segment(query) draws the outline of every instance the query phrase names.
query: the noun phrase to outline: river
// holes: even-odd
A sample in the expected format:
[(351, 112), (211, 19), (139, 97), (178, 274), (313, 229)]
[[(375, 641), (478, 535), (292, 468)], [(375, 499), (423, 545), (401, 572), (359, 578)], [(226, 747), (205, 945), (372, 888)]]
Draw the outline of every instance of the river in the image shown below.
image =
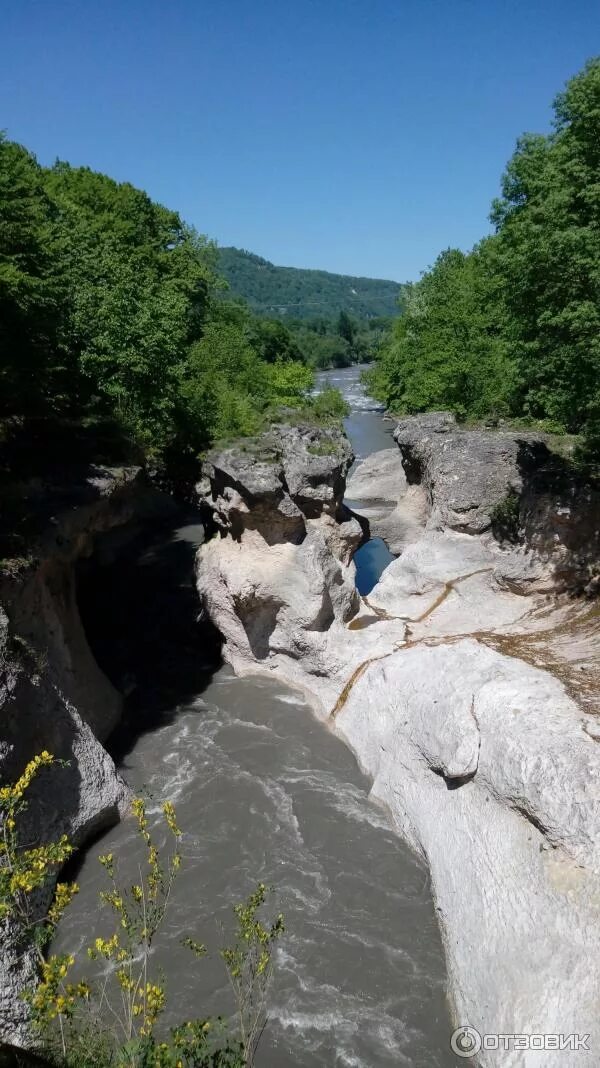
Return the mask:
[[(148, 793), (151, 820), (157, 827), (161, 800), (173, 800), (184, 833), (182, 870), (171, 898), (167, 919), (155, 946), (153, 964), (164, 971), (170, 1003), (166, 1023), (230, 1010), (231, 1003), (218, 947), (231, 929), (231, 907), (262, 881), (275, 887), (272, 911), (283, 911), (287, 930), (276, 951), (275, 974), (269, 997), (269, 1021), (258, 1053), (258, 1068), (399, 1068), (445, 1068), (456, 1063), (449, 1050), (450, 1021), (445, 996), (445, 964), (425, 866), (391, 830), (386, 814), (368, 799), (369, 782), (344, 744), (316, 720), (301, 696), (270, 679), (236, 679), (226, 667), (214, 670), (194, 628), (197, 610), (191, 572), (198, 528), (187, 521), (124, 559), (81, 582), (81, 610), (91, 643), (104, 669), (129, 690), (129, 726), (115, 739), (114, 750), (123, 774), (134, 790)], [(76, 872), (80, 888), (55, 942), (55, 950), (77, 952), (89, 944), (92, 935), (109, 933), (97, 901), (98, 891), (105, 885), (97, 854), (111, 850), (119, 859), (120, 878), (125, 885), (137, 880), (138, 852), (132, 820), (125, 820), (94, 844)], [(358, 368), (320, 375), (342, 389), (353, 410), (345, 423), (358, 457), (391, 445), (389, 426), (361, 390)], [(359, 578), (365, 587), (387, 562), (364, 553)], [(211, 953), (199, 962), (179, 943), (186, 934), (206, 943)]]
[[(346, 432), (353, 446), (355, 457), (355, 465), (372, 453), (395, 446), (392, 437), (393, 424), (383, 418), (383, 405), (368, 397), (361, 383), (362, 366), (322, 372), (317, 376), (316, 390), (331, 385), (342, 392), (351, 410), (344, 422)], [(355, 555), (356, 573), (356, 585), (362, 596), (367, 595), (378, 581), (383, 571), (394, 558), (381, 538), (371, 538)], [(360, 508), (360, 501), (347, 500), (348, 506)]]

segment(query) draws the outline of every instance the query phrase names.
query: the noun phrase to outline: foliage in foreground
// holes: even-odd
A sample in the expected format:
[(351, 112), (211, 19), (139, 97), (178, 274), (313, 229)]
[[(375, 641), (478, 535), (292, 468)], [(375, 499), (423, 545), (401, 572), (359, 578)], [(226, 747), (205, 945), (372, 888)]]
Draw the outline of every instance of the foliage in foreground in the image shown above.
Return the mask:
[(451, 249), (441, 254), (431, 270), (404, 293), (404, 314), (396, 323), (375, 369), (367, 375), (371, 390), (396, 412), (417, 412), (430, 408), (451, 408), (459, 417), (506, 416), (522, 418), (550, 431), (581, 434), (587, 459), (600, 458), (600, 78), (600, 59), (593, 59), (569, 83), (556, 100), (554, 130), (549, 136), (523, 135), (502, 179), (502, 197), (494, 203), (491, 217), (496, 231), (467, 254)]
[[(64, 835), (58, 843), (30, 846), (22, 843), (18, 820), (27, 805), (26, 791), (40, 770), (56, 762), (46, 750), (31, 760), (16, 783), (0, 789), (0, 813), (3, 837), (0, 846), (0, 917), (20, 952), (34, 951), (38, 980), (22, 994), (29, 1005), (35, 1044), (53, 1064), (67, 1068), (243, 1068), (252, 1065), (266, 1022), (265, 999), (272, 972), (272, 949), (284, 930), (282, 915), (265, 925), (259, 916), (267, 895), (267, 887), (261, 883), (246, 901), (234, 907), (238, 930), (233, 944), (220, 951), (237, 1007), (235, 1028), (221, 1017), (189, 1020), (167, 1031), (159, 1026), (168, 1001), (164, 979), (154, 971), (151, 950), (165, 915), (181, 861), (181, 833), (171, 802), (163, 804), (163, 817), (173, 845), (170, 854), (163, 859), (150, 832), (144, 801), (137, 797), (132, 806), (145, 856), (137, 882), (128, 887), (120, 886), (116, 859), (111, 852), (98, 858), (108, 878), (108, 888), (100, 893), (100, 903), (112, 915), (113, 931), (108, 937), (94, 937), (86, 953), (91, 960), (106, 962), (103, 980), (71, 979), (76, 960), (72, 954), (45, 954), (58, 924), (78, 888), (75, 883), (57, 882), (48, 912), (40, 915), (39, 892), (50, 888), (54, 876), (74, 850)], [(206, 946), (188, 937), (183, 942), (197, 958), (206, 955)]]

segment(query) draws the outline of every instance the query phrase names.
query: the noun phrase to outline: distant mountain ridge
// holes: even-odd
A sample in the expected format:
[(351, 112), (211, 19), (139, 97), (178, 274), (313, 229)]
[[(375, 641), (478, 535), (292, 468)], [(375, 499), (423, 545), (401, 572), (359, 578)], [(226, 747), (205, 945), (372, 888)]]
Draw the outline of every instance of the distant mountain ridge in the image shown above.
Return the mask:
[(223, 247), (218, 250), (220, 274), (229, 282), (231, 293), (246, 300), (254, 312), (284, 319), (332, 318), (344, 310), (359, 320), (398, 315), (398, 297), (402, 289), (401, 284), (390, 280), (342, 275), (320, 270), (277, 266), (253, 253), (233, 247)]

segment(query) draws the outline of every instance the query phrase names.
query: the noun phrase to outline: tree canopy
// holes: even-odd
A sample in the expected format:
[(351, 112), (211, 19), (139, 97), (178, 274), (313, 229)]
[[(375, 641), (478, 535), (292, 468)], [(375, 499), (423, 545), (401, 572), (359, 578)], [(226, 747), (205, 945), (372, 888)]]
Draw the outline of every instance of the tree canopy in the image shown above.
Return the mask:
[(440, 406), (452, 408), (459, 416), (509, 415), (527, 419), (551, 430), (582, 433), (588, 452), (597, 452), (600, 435), (600, 59), (592, 59), (556, 99), (554, 128), (549, 135), (523, 135), (502, 179), (502, 196), (493, 203), (491, 218), (496, 232), (467, 254), (447, 249), (404, 297), (404, 316), (397, 321), (371, 377), (371, 386), (390, 407), (407, 412)]
[(312, 379), (292, 334), (282, 322), (257, 319), (243, 301), (223, 299), (224, 284), (216, 273), (217, 256), (214, 245), (183, 222), (178, 214), (151, 200), (145, 192), (85, 168), (74, 168), (62, 162), (43, 169), (24, 147), (1, 137), (0, 144), (0, 427), (4, 439), (32, 421), (76, 421), (79, 426), (111, 421), (157, 466), (176, 471), (196, 463), (198, 453), (215, 439), (255, 432), (278, 404), (305, 404)]
[(247, 301), (254, 312), (274, 318), (308, 320), (320, 317), (334, 321), (342, 310), (358, 320), (394, 316), (397, 312), (397, 302), (402, 287), (399, 283), (389, 280), (350, 276), (319, 270), (277, 266), (265, 259), (250, 252), (232, 247), (218, 249), (218, 269), (230, 286), (231, 292)]
[(3, 415), (9, 413), (13, 406), (26, 404), (29, 410), (37, 410), (44, 405), (44, 399), (54, 386), (61, 360), (58, 356), (61, 310), (65, 297), (65, 289), (61, 271), (57, 269), (57, 246), (58, 240), (57, 209), (45, 191), (42, 172), (26, 149), (8, 141), (0, 133), (0, 409)]

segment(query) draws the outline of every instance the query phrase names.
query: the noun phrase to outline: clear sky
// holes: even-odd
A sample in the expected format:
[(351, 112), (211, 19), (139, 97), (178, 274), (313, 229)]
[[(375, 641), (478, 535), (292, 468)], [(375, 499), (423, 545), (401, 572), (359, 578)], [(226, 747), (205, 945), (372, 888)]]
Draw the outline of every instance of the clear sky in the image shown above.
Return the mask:
[(553, 96), (590, 55), (600, 53), (600, 0), (14, 0), (0, 0), (2, 128), (49, 164), (57, 157), (89, 166), (142, 187), (220, 243), (252, 249), (276, 263), (405, 280), (418, 277), (443, 247), (470, 247), (488, 229), (487, 214), (504, 166), (522, 130), (549, 130)]

